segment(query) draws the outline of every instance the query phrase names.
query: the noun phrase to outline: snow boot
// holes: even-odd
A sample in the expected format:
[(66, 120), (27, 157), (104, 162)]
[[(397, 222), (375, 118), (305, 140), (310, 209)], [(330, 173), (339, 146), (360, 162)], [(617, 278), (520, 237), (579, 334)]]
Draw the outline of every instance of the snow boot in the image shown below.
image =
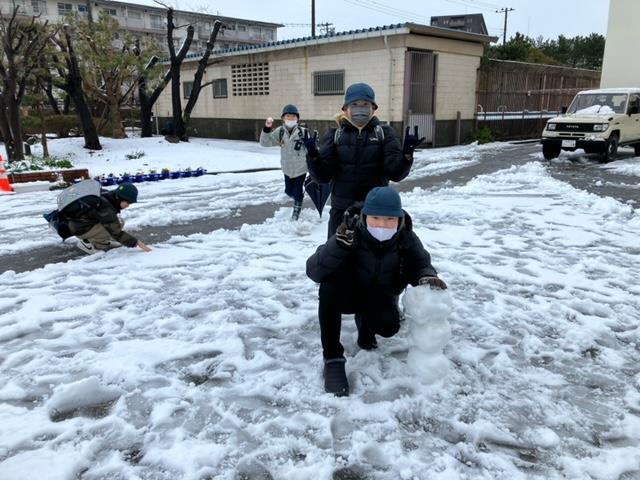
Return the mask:
[(346, 360), (343, 356), (338, 358), (325, 359), (323, 372), (325, 391), (339, 397), (345, 396), (349, 396), (349, 386), (345, 371), (345, 366)]
[(293, 221), (297, 221), (300, 215), (302, 206), (302, 202), (295, 201), (293, 209), (291, 219)]
[(357, 327), (358, 333), (357, 343), (360, 348), (364, 350), (370, 350), (377, 349), (378, 345), (376, 340), (375, 335), (363, 322), (362, 318), (360, 314), (355, 314), (355, 322)]

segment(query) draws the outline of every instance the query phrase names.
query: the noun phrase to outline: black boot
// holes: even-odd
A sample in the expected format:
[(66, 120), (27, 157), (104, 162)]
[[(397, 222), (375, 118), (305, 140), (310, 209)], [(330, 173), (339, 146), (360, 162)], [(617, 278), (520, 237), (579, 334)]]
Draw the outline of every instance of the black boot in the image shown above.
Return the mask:
[(295, 201), (293, 209), (291, 219), (293, 221), (297, 221), (300, 215), (302, 206), (302, 202)]
[(364, 323), (361, 316), (359, 314), (355, 314), (355, 320), (358, 332), (357, 343), (360, 348), (364, 350), (372, 350), (378, 348), (377, 342), (375, 338), (375, 335)]
[(346, 360), (343, 356), (338, 358), (330, 359), (325, 359), (323, 372), (325, 391), (339, 397), (345, 396), (349, 396), (349, 386), (345, 371), (345, 366)]

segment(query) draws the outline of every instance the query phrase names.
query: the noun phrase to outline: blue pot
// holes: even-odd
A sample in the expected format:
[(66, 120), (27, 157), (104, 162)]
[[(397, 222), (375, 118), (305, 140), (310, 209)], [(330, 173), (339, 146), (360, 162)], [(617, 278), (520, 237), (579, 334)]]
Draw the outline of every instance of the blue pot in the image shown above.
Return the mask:
[(131, 176), (129, 175), (124, 175), (120, 177), (119, 181), (116, 182), (119, 184), (125, 182), (131, 182), (132, 180)]
[(138, 174), (133, 177), (133, 183), (137, 183), (144, 182), (145, 180), (145, 175), (143, 174)]
[(193, 174), (193, 176), (198, 177), (204, 175), (205, 171), (204, 169), (200, 168), (197, 168)]
[(184, 171), (186, 172), (182, 172), (182, 177), (190, 177), (192, 176), (192, 172), (190, 171)]
[(177, 171), (179, 172), (170, 172), (170, 178), (173, 179), (177, 179), (181, 177), (181, 172)]

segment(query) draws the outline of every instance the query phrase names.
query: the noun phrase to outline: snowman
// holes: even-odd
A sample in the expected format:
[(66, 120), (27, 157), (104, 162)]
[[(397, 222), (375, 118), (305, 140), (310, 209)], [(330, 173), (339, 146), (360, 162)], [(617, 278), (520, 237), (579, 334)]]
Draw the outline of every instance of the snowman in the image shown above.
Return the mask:
[(451, 328), (447, 320), (452, 310), (452, 299), (448, 290), (434, 289), (426, 284), (415, 287), (408, 287), (402, 301), (406, 317), (409, 325), (410, 345), (407, 361), (410, 368), (423, 383), (432, 384), (446, 378), (449, 366), (449, 362), (442, 352), (451, 337)]

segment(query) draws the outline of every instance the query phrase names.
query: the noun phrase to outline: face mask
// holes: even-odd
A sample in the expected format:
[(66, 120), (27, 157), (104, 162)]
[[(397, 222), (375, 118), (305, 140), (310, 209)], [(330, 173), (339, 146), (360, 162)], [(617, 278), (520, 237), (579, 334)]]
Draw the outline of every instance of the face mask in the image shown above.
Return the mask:
[(287, 128), (292, 129), (298, 124), (297, 120), (287, 120), (284, 122)]
[(361, 126), (366, 125), (369, 120), (371, 116), (371, 110), (369, 106), (353, 106), (350, 108), (351, 114), (350, 118), (354, 125)]
[(391, 239), (397, 231), (397, 229), (387, 228), (376, 227), (372, 227), (367, 225), (367, 229), (372, 236), (379, 241), (385, 241)]

